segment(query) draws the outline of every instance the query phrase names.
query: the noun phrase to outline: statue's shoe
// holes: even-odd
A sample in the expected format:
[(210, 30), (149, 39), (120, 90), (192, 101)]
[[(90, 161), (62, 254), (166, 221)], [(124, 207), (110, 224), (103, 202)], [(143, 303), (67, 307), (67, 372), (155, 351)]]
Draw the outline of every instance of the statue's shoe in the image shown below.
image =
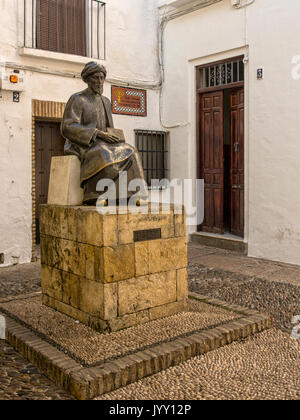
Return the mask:
[(100, 207), (108, 207), (108, 200), (98, 200), (96, 205)]
[(146, 199), (139, 198), (136, 203), (136, 206), (139, 207), (148, 205), (148, 202), (150, 202)]

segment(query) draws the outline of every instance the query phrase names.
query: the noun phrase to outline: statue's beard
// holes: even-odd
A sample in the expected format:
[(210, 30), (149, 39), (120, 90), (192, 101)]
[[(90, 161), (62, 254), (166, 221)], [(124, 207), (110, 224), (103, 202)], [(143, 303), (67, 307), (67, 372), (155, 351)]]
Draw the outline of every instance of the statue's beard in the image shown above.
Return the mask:
[(103, 93), (103, 85), (101, 86), (92, 86), (92, 89), (95, 94), (99, 94), (102, 95)]

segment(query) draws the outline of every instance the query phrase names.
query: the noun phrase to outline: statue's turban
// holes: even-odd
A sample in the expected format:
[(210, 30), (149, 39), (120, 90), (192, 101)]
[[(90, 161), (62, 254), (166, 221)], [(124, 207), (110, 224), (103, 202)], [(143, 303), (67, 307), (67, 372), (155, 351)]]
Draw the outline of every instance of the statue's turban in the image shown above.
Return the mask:
[(87, 82), (88, 77), (98, 72), (100, 72), (104, 74), (106, 78), (107, 73), (106, 68), (102, 65), (100, 65), (94, 62), (90, 62), (88, 63), (87, 63), (83, 70), (81, 74), (81, 76), (84, 82)]

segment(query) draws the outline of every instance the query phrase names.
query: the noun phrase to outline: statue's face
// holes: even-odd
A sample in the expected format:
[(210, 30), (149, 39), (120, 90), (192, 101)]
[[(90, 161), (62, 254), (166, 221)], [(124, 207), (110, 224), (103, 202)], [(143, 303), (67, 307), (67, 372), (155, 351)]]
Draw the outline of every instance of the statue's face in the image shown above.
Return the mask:
[(99, 71), (88, 77), (87, 82), (87, 83), (89, 87), (95, 94), (99, 94), (102, 95), (103, 93), (103, 89), (105, 78), (105, 74)]

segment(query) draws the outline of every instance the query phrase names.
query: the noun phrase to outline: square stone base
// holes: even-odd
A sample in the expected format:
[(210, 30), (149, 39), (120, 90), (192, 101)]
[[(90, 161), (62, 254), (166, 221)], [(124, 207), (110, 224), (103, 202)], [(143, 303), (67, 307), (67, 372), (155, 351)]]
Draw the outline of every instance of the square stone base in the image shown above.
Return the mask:
[(186, 309), (188, 292), (187, 277), (187, 244), (184, 214), (177, 214), (178, 208), (171, 207), (169, 213), (162, 206), (157, 214), (151, 214), (150, 210), (145, 214), (131, 214), (127, 210), (126, 214), (100, 215), (94, 207), (78, 207), (41, 205), (41, 247), (43, 303), (99, 331), (115, 331), (175, 314)]

